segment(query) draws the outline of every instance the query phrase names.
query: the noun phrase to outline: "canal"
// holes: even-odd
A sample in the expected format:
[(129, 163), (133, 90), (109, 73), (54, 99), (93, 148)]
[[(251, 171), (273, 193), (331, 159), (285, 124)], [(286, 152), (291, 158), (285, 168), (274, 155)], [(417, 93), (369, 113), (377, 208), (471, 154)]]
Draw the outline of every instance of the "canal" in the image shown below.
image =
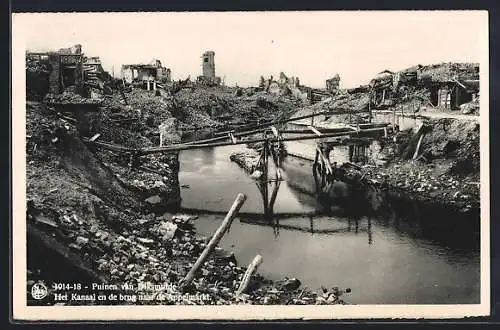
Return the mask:
[[(215, 232), (238, 193), (244, 193), (248, 197), (232, 227), (218, 245), (224, 249), (234, 252), (240, 265), (246, 266), (256, 254), (262, 255), (264, 260), (259, 269), (260, 274), (276, 280), (286, 277), (297, 277), (305, 286), (318, 291), (321, 286), (351, 288), (352, 292), (345, 297), (346, 301), (357, 304), (458, 304), (479, 303), (480, 293), (480, 265), (478, 223), (478, 217), (468, 218), (442, 210), (427, 209), (411, 203), (394, 203), (382, 213), (373, 211), (364, 211), (351, 215), (335, 209), (326, 215), (314, 196), (314, 183), (310, 162), (291, 157), (284, 161), (285, 181), (279, 185), (273, 210), (274, 214), (271, 220), (264, 220), (264, 204), (261, 192), (253, 179), (237, 165), (229, 160), (230, 152), (241, 150), (241, 146), (228, 146), (211, 149), (195, 149), (181, 152), (179, 180), (181, 185), (182, 208), (198, 211), (200, 215), (194, 224), (200, 234), (211, 235)], [(269, 195), (275, 187), (275, 183), (269, 183)], [(369, 202), (385, 203), (374, 199)]]

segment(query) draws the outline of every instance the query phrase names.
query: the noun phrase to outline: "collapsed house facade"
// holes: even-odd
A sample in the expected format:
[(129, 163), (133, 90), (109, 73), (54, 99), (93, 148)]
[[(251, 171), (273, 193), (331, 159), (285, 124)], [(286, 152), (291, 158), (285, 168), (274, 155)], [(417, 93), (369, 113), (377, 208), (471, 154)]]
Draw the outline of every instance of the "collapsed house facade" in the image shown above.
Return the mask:
[(425, 102), (432, 107), (453, 110), (458, 110), (464, 104), (479, 98), (479, 65), (474, 64), (461, 67), (457, 64), (450, 68), (451, 64), (443, 64), (430, 67), (424, 67), (419, 65), (399, 72), (393, 72), (386, 70), (379, 73), (375, 78), (371, 80), (369, 86), (371, 103), (376, 108), (381, 108), (392, 106), (395, 98), (404, 97), (411, 89), (422, 88), (426, 90)]
[(160, 60), (154, 60), (149, 64), (128, 64), (122, 65), (121, 70), (121, 75), (123, 80), (128, 83), (131, 84), (135, 83), (140, 85), (148, 90), (156, 90), (157, 83), (171, 83), (171, 71), (169, 68), (163, 67)]
[(28, 62), (35, 63), (40, 66), (44, 67), (47, 75), (47, 83), (48, 87), (45, 93), (59, 94), (69, 87), (74, 85), (76, 93), (84, 94), (84, 81), (91, 79), (93, 75), (105, 73), (98, 57), (86, 57), (82, 52), (82, 46), (79, 44), (69, 48), (62, 48), (57, 51), (47, 52), (28, 52), (26, 55)]
[(435, 82), (432, 87), (431, 94), (431, 102), (434, 106), (454, 110), (460, 109), (461, 105), (469, 102), (477, 98), (479, 93), (479, 80), (464, 80), (460, 81), (457, 79), (450, 79), (450, 80)]

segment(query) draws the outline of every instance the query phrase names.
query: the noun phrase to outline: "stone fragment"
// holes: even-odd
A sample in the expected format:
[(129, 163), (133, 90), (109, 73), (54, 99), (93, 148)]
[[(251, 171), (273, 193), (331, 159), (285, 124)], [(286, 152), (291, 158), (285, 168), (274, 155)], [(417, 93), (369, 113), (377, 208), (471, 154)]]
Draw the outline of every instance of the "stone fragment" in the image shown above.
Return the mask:
[(153, 244), (154, 242), (154, 240), (153, 239), (138, 237), (137, 236), (136, 240), (143, 244)]
[(153, 205), (161, 203), (162, 199), (157, 195), (155, 195), (150, 197), (149, 197), (144, 201), (148, 202), (148, 203)]
[(78, 236), (76, 239), (76, 243), (80, 245), (84, 245), (88, 244), (89, 240), (88, 238), (82, 236)]
[(176, 232), (178, 227), (177, 225), (170, 222), (162, 222), (159, 229), (160, 233), (163, 235), (163, 240), (171, 240), (174, 236)]

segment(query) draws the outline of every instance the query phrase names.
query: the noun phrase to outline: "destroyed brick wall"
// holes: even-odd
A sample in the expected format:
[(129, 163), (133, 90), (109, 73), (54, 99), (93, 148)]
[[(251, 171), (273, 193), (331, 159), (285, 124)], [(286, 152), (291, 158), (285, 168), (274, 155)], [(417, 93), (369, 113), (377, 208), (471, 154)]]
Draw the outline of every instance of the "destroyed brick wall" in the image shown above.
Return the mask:
[(60, 70), (60, 63), (59, 56), (55, 54), (50, 54), (49, 57), (50, 68), (51, 70), (49, 76), (49, 92), (53, 94), (57, 94), (61, 92), (60, 75), (61, 75)]
[(140, 65), (122, 65), (122, 76), (126, 82), (131, 83), (134, 81), (139, 81), (156, 80), (156, 69), (150, 68), (146, 66)]
[(161, 82), (165, 82), (170, 83), (171, 81), (171, 70), (167, 68), (161, 67), (157, 69), (156, 76), (156, 80), (160, 81)]
[(126, 64), (122, 65), (121, 70), (121, 76), (127, 83), (138, 82), (152, 81), (165, 82), (171, 82), (171, 71), (169, 68), (163, 67), (159, 60), (154, 60), (149, 64)]

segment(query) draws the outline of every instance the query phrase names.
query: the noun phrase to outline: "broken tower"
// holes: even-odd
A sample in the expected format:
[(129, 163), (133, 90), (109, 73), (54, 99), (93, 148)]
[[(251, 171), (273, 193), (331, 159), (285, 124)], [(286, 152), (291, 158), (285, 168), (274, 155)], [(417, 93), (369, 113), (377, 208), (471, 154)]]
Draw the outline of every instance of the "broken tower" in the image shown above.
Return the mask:
[(214, 61), (215, 51), (205, 51), (202, 56), (202, 75), (197, 78), (197, 82), (211, 86), (219, 85), (221, 81), (220, 77), (216, 77), (215, 72), (215, 65)]
[(203, 72), (203, 76), (209, 79), (215, 79), (215, 65), (214, 60), (215, 52), (213, 51), (205, 51), (207, 52), (203, 53), (202, 60), (203, 58), (202, 65), (203, 69), (202, 74)]

